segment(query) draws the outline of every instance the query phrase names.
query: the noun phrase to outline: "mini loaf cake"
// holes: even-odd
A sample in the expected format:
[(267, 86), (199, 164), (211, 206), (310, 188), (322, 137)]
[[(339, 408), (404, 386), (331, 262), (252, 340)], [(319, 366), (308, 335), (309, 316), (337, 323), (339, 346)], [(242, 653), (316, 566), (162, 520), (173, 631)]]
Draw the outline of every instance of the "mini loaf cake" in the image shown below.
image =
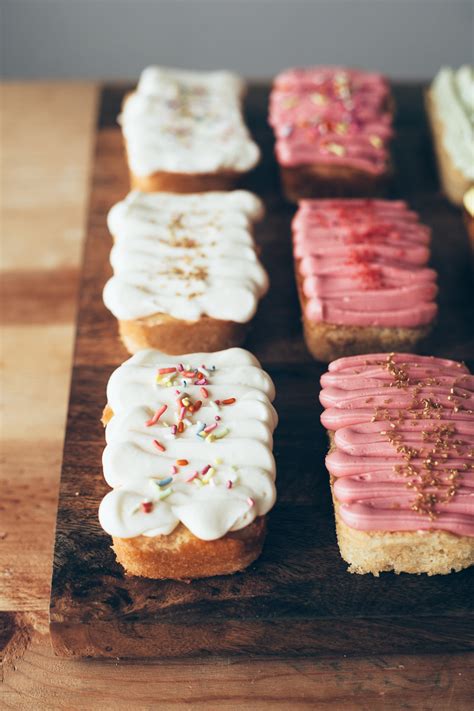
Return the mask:
[(198, 353), (172, 357), (153, 350), (141, 351), (112, 373), (107, 390), (108, 403), (103, 416), (107, 442), (103, 458), (104, 477), (113, 490), (107, 494), (100, 505), (99, 518), (102, 526), (113, 538), (113, 547), (118, 561), (129, 574), (153, 578), (189, 579), (232, 573), (245, 568), (260, 555), (265, 535), (265, 516), (275, 502), (275, 464), (272, 452), (272, 434), (278, 420), (272, 404), (275, 386), (250, 352), (235, 348), (215, 353)]
[(325, 409), (320, 419), (330, 434), (331, 448), (325, 462), (330, 474), (340, 552), (351, 572), (379, 574), (384, 571), (415, 573), (444, 574), (468, 567), (474, 563), (474, 378), (463, 364), (449, 360), (405, 354), (375, 354), (341, 359), (329, 364), (329, 371), (322, 376), (320, 400)]
[(126, 96), (119, 119), (125, 140), (132, 187), (147, 191), (165, 191), (185, 193), (209, 190), (224, 190), (232, 188), (240, 177), (259, 162), (260, 150), (251, 138), (242, 118), (242, 100), (245, 89), (243, 81), (236, 75), (226, 71), (208, 72), (195, 72), (155, 67), (149, 67), (143, 71), (136, 91)]
[(440, 177), (443, 191), (449, 200), (456, 205), (462, 205), (463, 197), (466, 192), (474, 183), (474, 68), (466, 65), (456, 70), (446, 67), (440, 70), (427, 93), (426, 98), (427, 113), (430, 121)]
[(288, 70), (276, 77), (270, 99), (269, 119), (276, 138), (276, 156), (280, 167), (284, 191), (287, 198), (295, 202), (302, 198), (332, 196), (364, 196), (378, 194), (386, 185), (391, 171), (388, 145), (393, 133), (392, 124), (393, 102), (387, 80), (379, 74), (334, 67), (315, 67)]
[(109, 211), (108, 225), (115, 242), (110, 258), (115, 274), (106, 284), (103, 295), (105, 304), (119, 321), (119, 331), (125, 346), (132, 354), (143, 348), (155, 347), (165, 352), (174, 354), (201, 350), (211, 351), (241, 344), (259, 301), (268, 289), (268, 277), (257, 256), (252, 233), (252, 223), (263, 215), (263, 208), (260, 200), (250, 193), (242, 191), (181, 195), (162, 193), (148, 194), (134, 191)]
[(428, 268), (430, 233), (429, 228), (419, 223), (416, 213), (409, 210), (404, 202), (393, 201), (344, 199), (302, 200), (293, 222), (293, 238), (296, 276), (303, 317), (304, 334), (308, 349), (315, 358), (327, 362), (340, 357), (380, 351), (413, 350), (431, 329), (437, 310), (434, 300), (437, 294), (436, 273)]

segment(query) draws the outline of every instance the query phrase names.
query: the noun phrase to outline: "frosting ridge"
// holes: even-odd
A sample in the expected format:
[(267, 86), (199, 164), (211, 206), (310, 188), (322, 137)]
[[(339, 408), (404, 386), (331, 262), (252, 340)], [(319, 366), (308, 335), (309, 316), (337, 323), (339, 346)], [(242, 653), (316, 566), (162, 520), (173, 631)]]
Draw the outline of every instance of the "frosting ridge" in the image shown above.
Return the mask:
[(434, 300), (437, 294), (436, 272), (426, 266), (429, 256), (430, 231), (418, 222), (416, 214), (408, 210), (405, 203), (376, 200), (323, 199), (302, 201), (292, 223), (294, 256), (305, 302), (305, 315), (309, 320), (350, 326), (417, 327), (431, 323), (438, 311)]
[(252, 222), (261, 217), (263, 210), (261, 202), (253, 195), (244, 191), (204, 193), (187, 195), (149, 194), (134, 191), (111, 209), (108, 219), (109, 228), (115, 239), (109, 258), (115, 273), (105, 286), (103, 296), (105, 304), (117, 319), (125, 320), (141, 318), (162, 313), (178, 319), (194, 321), (205, 315), (213, 318), (243, 323), (249, 321), (255, 314), (258, 302), (268, 289), (268, 277), (257, 256), (252, 235)]
[(279, 163), (285, 166), (293, 166), (315, 163), (345, 165), (374, 174), (385, 173), (389, 160), (388, 143), (392, 136), (392, 119), (390, 107), (390, 92), (387, 80), (379, 74), (340, 67), (323, 67), (289, 69), (275, 78), (270, 100), (269, 121), (274, 130), (276, 138), (276, 153)]
[(459, 535), (474, 536), (474, 378), (463, 364), (443, 359), (403, 354), (374, 354), (339, 359), (331, 364), (327, 373), (322, 376), (320, 400), (325, 408), (321, 418), (323, 424), (332, 434), (333, 445), (325, 463), (333, 480), (333, 489), (341, 518), (348, 525), (359, 530), (372, 531), (444, 530)]
[(159, 171), (183, 173), (211, 173), (219, 171), (248, 171), (256, 165), (260, 156), (259, 149), (252, 139), (243, 121), (241, 104), (245, 87), (243, 81), (236, 75), (230, 72), (196, 72), (156, 67), (148, 67), (143, 71), (136, 90), (126, 98), (119, 119), (126, 142), (129, 162), (132, 172), (143, 177)]
[(106, 429), (107, 444), (103, 457), (104, 477), (113, 490), (103, 498), (99, 512), (100, 525), (111, 535), (124, 538), (142, 535), (152, 536), (169, 534), (181, 521), (194, 535), (204, 540), (214, 540), (250, 524), (255, 518), (268, 512), (275, 500), (275, 464), (272, 453), (272, 434), (278, 419), (271, 402), (275, 394), (272, 381), (252, 355), (239, 347), (218, 352), (169, 356), (154, 350), (140, 351), (112, 373), (107, 390), (108, 403), (114, 414)]

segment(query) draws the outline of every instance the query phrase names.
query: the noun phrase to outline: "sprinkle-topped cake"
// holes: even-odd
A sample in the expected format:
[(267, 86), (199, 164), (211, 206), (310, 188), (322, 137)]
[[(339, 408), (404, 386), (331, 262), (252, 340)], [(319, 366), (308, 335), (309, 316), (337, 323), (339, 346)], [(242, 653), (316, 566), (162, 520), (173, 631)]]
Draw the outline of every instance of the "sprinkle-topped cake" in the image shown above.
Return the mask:
[(104, 303), (119, 321), (122, 339), (130, 352), (152, 346), (173, 354), (199, 348), (209, 350), (239, 344), (257, 308), (259, 300), (268, 290), (268, 277), (258, 258), (252, 234), (254, 222), (263, 215), (263, 205), (257, 197), (245, 191), (222, 192), (182, 195), (162, 193), (149, 194), (134, 191), (110, 210), (108, 224), (115, 242), (110, 259), (115, 273), (104, 288)]
[(389, 142), (393, 134), (392, 123), (392, 101), (387, 80), (380, 74), (338, 67), (316, 67), (287, 70), (276, 77), (271, 95), (269, 120), (276, 137), (275, 155), (280, 165), (286, 194), (292, 200), (323, 195), (370, 195), (382, 185), (390, 169)]
[(341, 555), (350, 565), (351, 572), (377, 574), (386, 571), (445, 574), (474, 564), (474, 378), (462, 363), (438, 358), (393, 353), (343, 358), (330, 364), (328, 372), (322, 376), (320, 400), (325, 409), (321, 419), (331, 436), (331, 449), (325, 461), (330, 474), (336, 515), (336, 524)]
[(302, 200), (292, 224), (295, 265), (302, 310), (306, 343), (312, 354), (320, 360), (329, 361), (342, 356), (381, 350), (412, 350), (429, 332), (437, 312), (435, 298), (437, 293), (436, 272), (426, 266), (430, 255), (430, 229), (419, 222), (418, 216), (401, 201), (342, 199)]
[(242, 118), (242, 98), (245, 92), (245, 85), (237, 75), (226, 71), (194, 72), (152, 66), (143, 71), (136, 90), (126, 97), (119, 120), (123, 129), (133, 187), (149, 191), (164, 190), (178, 192), (227, 189), (233, 186), (237, 178), (254, 167), (259, 160), (260, 150), (251, 138)]
[(265, 532), (264, 517), (275, 501), (275, 464), (272, 454), (272, 433), (277, 423), (277, 415), (271, 403), (275, 395), (272, 381), (249, 352), (236, 348), (214, 353), (198, 353), (172, 357), (153, 350), (142, 351), (127, 361), (111, 375), (107, 390), (108, 403), (104, 413), (107, 443), (103, 458), (105, 480), (114, 489), (102, 500), (99, 515), (102, 526), (114, 539), (114, 550), (128, 572), (149, 577), (191, 578), (233, 572), (247, 566), (260, 552)]

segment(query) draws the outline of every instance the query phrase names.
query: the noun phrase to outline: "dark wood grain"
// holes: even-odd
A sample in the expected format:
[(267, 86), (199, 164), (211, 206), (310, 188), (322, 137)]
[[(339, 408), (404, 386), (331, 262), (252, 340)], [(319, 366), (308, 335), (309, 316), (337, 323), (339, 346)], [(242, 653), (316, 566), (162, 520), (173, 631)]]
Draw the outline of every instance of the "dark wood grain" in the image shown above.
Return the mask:
[[(275, 381), (280, 422), (275, 438), (279, 500), (269, 519), (269, 533), (262, 557), (246, 573), (187, 583), (154, 581), (125, 577), (110, 548), (110, 539), (99, 527), (96, 509), (108, 488), (102, 478), (101, 461), (104, 439), (99, 419), (104, 404), (106, 382), (112, 370), (128, 356), (117, 338), (115, 321), (102, 305), (101, 290), (110, 273), (108, 255), (111, 244), (104, 219), (111, 205), (126, 194), (128, 187), (120, 133), (114, 121), (125, 87), (107, 87), (102, 94), (78, 320), (78, 331), (58, 511), (51, 606), (51, 633), (56, 653), (69, 656), (154, 657), (229, 654), (275, 655), (362, 654), (463, 651), (474, 645), (473, 571), (434, 577), (384, 574), (379, 578), (349, 575), (337, 549), (324, 458), (327, 440), (319, 422), (318, 380), (325, 367), (313, 361), (305, 350), (291, 264), (290, 225), (293, 210), (281, 197), (270, 132), (266, 124), (267, 88), (253, 86), (247, 100), (248, 123), (263, 151), (263, 162), (244, 184), (264, 198), (268, 215), (256, 233), (273, 286), (259, 311), (246, 346), (256, 354)], [(465, 359), (474, 357), (472, 287), (468, 242), (459, 212), (439, 195), (419, 85), (396, 86), (398, 136), (394, 148), (397, 173), (391, 196), (406, 198), (433, 229), (433, 264), (440, 274), (440, 322), (425, 352)]]
[[(2, 280), (0, 286), (0, 304), (9, 305), (0, 311), (0, 321), (1, 325), (30, 324), (44, 324), (47, 320), (53, 324), (72, 322), (74, 318), (78, 272), (76, 268), (64, 267), (60, 270), (53, 269), (23, 270), (7, 271), (2, 274)], [(41, 308), (37, 307), (41, 302)]]

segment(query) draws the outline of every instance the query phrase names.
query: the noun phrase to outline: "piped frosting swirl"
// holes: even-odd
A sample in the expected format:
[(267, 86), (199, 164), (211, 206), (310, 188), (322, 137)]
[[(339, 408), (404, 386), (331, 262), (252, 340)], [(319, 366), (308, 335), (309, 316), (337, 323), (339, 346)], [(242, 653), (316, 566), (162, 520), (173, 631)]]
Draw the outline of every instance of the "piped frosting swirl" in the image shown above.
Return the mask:
[(436, 272), (426, 266), (429, 257), (430, 230), (419, 222), (416, 213), (409, 210), (403, 201), (340, 199), (302, 200), (293, 222), (293, 242), (297, 271), (305, 301), (305, 316), (309, 321), (355, 326), (400, 327), (417, 327), (432, 323), (438, 309), (434, 301), (437, 293)]
[(277, 422), (277, 415), (271, 403), (275, 393), (272, 381), (249, 352), (236, 347), (225, 351), (171, 356), (152, 350), (141, 351), (127, 361), (112, 374), (107, 387), (108, 404), (114, 414), (106, 429), (107, 446), (103, 456), (104, 477), (113, 490), (106, 495), (100, 506), (99, 517), (102, 526), (111, 536), (124, 537), (167, 535), (181, 522), (196, 536), (204, 540), (214, 540), (248, 525), (257, 517), (267, 513), (275, 502), (275, 464), (272, 452), (272, 434)]
[(245, 323), (253, 317), (260, 299), (268, 290), (268, 277), (257, 256), (252, 233), (252, 223), (263, 215), (263, 205), (257, 197), (247, 191), (218, 192), (184, 195), (161, 193), (143, 193), (134, 191), (110, 210), (107, 223), (115, 241), (110, 258), (115, 273), (105, 286), (103, 296), (105, 304), (116, 318), (123, 320), (142, 318), (160, 313), (184, 320), (194, 321), (205, 315), (217, 319)]
[(135, 175), (144, 176), (160, 171), (196, 174), (228, 171), (245, 172), (257, 165), (260, 155), (259, 148), (252, 140), (243, 120), (241, 103), (245, 88), (243, 81), (236, 75), (227, 71), (207, 72), (195, 72), (152, 66), (143, 71), (136, 91), (126, 98), (119, 120), (125, 137), (130, 168)]
[(339, 67), (313, 67), (287, 70), (276, 77), (270, 99), (269, 121), (275, 132), (277, 160), (281, 165), (290, 167), (307, 164), (342, 165), (377, 175), (386, 171), (389, 163), (388, 143), (392, 136), (392, 118), (390, 106), (390, 92), (387, 80), (382, 75)]
[(333, 435), (333, 446), (326, 459), (326, 465), (334, 481), (333, 489), (342, 520), (351, 527), (366, 531), (393, 531), (444, 530), (459, 535), (474, 536), (474, 378), (463, 364), (450, 360), (406, 354), (375, 354), (338, 359), (330, 364), (328, 372), (322, 376), (320, 399), (325, 409), (320, 420)]

